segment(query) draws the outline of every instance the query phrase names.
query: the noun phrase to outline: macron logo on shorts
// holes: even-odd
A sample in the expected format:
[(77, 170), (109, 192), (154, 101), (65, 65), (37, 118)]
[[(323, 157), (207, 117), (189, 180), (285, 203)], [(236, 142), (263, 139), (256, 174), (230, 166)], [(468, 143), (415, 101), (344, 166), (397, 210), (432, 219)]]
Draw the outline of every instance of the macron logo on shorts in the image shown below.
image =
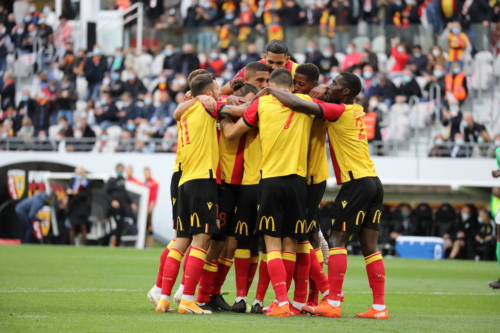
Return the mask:
[(347, 201), (342, 201), (342, 207), (345, 208), (348, 203)]

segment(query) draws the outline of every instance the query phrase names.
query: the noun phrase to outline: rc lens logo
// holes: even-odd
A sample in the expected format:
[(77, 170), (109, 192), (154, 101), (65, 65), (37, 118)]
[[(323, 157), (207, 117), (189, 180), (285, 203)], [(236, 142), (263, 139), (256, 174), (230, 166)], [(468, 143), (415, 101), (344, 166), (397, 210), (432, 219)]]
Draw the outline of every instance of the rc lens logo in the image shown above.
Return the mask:
[(23, 170), (14, 169), (16, 170), (9, 170), (7, 174), (8, 176), (8, 188), (9, 194), (13, 200), (17, 200), (21, 199), (25, 191), (26, 187), (26, 172)]

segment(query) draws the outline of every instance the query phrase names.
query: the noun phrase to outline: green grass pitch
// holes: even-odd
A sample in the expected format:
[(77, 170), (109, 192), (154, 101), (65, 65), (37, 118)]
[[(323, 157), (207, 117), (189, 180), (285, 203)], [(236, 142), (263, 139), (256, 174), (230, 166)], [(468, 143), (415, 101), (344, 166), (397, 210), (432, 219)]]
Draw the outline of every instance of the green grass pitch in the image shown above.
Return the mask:
[[(500, 269), (495, 262), (436, 261), (385, 259), (387, 277), (386, 290), (386, 300), (390, 313), (390, 319), (386, 321), (353, 318), (356, 313), (364, 311), (366, 306), (371, 305), (371, 296), (366, 277), (363, 257), (349, 256), (344, 291), (347, 300), (343, 305), (343, 317), (339, 319), (297, 316), (290, 318), (274, 318), (261, 315), (227, 313), (210, 315), (182, 315), (175, 313), (158, 314), (145, 297), (155, 280), (160, 249), (140, 251), (129, 249), (52, 247), (48, 246), (1, 246), (0, 251), (0, 332), (189, 332), (355, 332), (425, 332), (448, 331), (473, 332), (500, 332), (500, 292), (495, 292), (488, 288), (487, 282), (500, 277)], [(225, 299), (230, 303), (234, 302), (235, 290), (234, 270), (231, 270), (223, 290), (231, 292)], [(269, 288), (266, 305), (274, 294)], [(253, 292), (248, 299), (253, 300)]]

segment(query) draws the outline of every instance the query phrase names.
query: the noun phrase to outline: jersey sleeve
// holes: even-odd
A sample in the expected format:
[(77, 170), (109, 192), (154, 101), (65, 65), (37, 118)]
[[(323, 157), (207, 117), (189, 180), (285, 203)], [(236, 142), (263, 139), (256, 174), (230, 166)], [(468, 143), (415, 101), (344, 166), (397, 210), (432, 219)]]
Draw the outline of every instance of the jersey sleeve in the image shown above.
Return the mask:
[(220, 116), (220, 112), (224, 107), (227, 103), (224, 101), (225, 102), (219, 101), (216, 102), (216, 107), (214, 111), (210, 111), (205, 109), (209, 115), (215, 118), (219, 118)]
[(240, 78), (244, 78), (245, 72), (245, 67), (243, 68), (239, 71), (238, 72), (231, 80), (232, 83), (235, 79)]
[(315, 99), (313, 99), (313, 102), (317, 103), (321, 110), (322, 115), (320, 118), (333, 122), (337, 120), (341, 117), (345, 110), (346, 109), (344, 104), (340, 104), (328, 103)]
[(256, 126), (258, 123), (258, 113), (259, 99), (257, 99), (248, 107), (244, 114), (242, 118), (244, 122), (247, 126), (252, 127)]

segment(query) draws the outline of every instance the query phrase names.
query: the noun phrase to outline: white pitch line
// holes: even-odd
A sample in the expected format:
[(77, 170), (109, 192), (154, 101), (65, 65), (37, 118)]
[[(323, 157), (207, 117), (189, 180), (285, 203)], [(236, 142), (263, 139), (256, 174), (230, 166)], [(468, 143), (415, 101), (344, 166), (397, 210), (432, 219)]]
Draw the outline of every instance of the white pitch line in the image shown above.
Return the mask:
[(20, 315), (15, 317), (19, 318), (48, 318), (48, 316), (34, 315)]

